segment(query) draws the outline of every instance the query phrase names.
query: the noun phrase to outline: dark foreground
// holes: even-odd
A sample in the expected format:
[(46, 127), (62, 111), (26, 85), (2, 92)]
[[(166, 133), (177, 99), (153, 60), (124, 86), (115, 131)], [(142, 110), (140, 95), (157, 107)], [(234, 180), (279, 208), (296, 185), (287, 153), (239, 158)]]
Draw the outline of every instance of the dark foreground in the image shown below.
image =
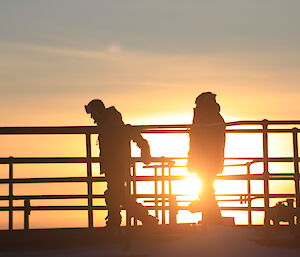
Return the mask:
[(286, 227), (266, 229), (262, 227), (225, 227), (221, 226), (209, 227), (182, 224), (174, 226), (162, 225), (152, 228), (147, 228), (141, 227), (127, 228), (123, 227), (120, 231), (110, 231), (103, 228), (85, 229), (61, 229), (6, 231), (0, 231), (0, 256), (20, 256), (24, 257), (49, 256), (87, 256), (91, 257), (102, 256), (108, 257), (123, 256), (133, 256), (137, 257), (156, 256), (168, 256), (172, 257), (181, 256), (233, 256), (237, 254), (244, 256), (282, 256), (287, 254), (292, 257), (300, 255), (300, 234), (298, 230), (291, 231)]

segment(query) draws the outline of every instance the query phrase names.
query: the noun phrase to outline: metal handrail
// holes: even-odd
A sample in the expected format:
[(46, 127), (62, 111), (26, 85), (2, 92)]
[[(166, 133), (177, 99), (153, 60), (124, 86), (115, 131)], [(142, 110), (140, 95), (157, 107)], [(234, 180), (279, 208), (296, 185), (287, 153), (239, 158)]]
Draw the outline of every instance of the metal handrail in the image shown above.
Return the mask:
[[(8, 196), (0, 196), (0, 200), (10, 201), (8, 207), (0, 207), (0, 211), (9, 211), (9, 229), (13, 230), (13, 211), (25, 211), (24, 223), (26, 222), (26, 228), (29, 228), (29, 215), (32, 210), (88, 210), (89, 227), (93, 227), (93, 210), (107, 210), (106, 206), (94, 206), (92, 200), (105, 197), (102, 195), (92, 193), (92, 187), (94, 182), (105, 182), (105, 177), (93, 177), (91, 173), (91, 163), (99, 163), (99, 157), (91, 157), (91, 142), (90, 138), (91, 134), (98, 134), (100, 130), (95, 126), (73, 126), (63, 127), (0, 127), (0, 135), (19, 135), (82, 134), (86, 135), (86, 141), (87, 157), (16, 157), (0, 158), (0, 164), (9, 164), (9, 179), (0, 179), (0, 184), (9, 184), (9, 192)], [(243, 166), (247, 167), (247, 174), (231, 175), (224, 175), (218, 176), (218, 180), (247, 180), (247, 194), (224, 194), (216, 196), (238, 196), (249, 206), (237, 207), (221, 207), (221, 210), (248, 210), (248, 223), (252, 225), (252, 211), (265, 211), (266, 219), (265, 225), (269, 225), (269, 198), (289, 197), (296, 198), (296, 207), (300, 208), (299, 183), (299, 163), (297, 135), (299, 132), (299, 128), (277, 129), (267, 127), (270, 125), (299, 125), (300, 121), (296, 120), (282, 121), (278, 120), (272, 121), (264, 120), (262, 121), (239, 121), (226, 123), (226, 127), (244, 125), (261, 125), (263, 129), (251, 129), (245, 128), (227, 129), (225, 133), (261, 133), (263, 136), (263, 157), (246, 157), (226, 158), (226, 160), (234, 160), (245, 161), (247, 163), (227, 165), (228, 166)], [(13, 165), (24, 163), (83, 163), (87, 164), (87, 176), (83, 177), (35, 178), (13, 178)], [(61, 183), (71, 182), (83, 182), (88, 184), (88, 194), (84, 195), (35, 195), (17, 196), (13, 194), (13, 185), (19, 183)], [(269, 157), (267, 140), (269, 133), (292, 133), (293, 137), (294, 157)], [(152, 161), (160, 164), (147, 167), (156, 169), (158, 168), (169, 169), (169, 174), (165, 174), (152, 176), (136, 176), (134, 173), (130, 178), (132, 183), (136, 186), (135, 181), (166, 181), (170, 183), (174, 180), (180, 180), (186, 178), (183, 176), (174, 176), (170, 173), (173, 166), (168, 163), (178, 159), (186, 159), (186, 157), (154, 157)], [(146, 208), (162, 212), (163, 223), (165, 220), (165, 215), (164, 211), (169, 210), (171, 214), (171, 206), (165, 205), (172, 197), (181, 196), (165, 192), (165, 188), (161, 194), (137, 194), (134, 188), (133, 196), (139, 198), (153, 198), (161, 200), (155, 200), (155, 206), (148, 206)], [(187, 124), (172, 125), (147, 125), (133, 126), (134, 128), (139, 129), (141, 133), (188, 133), (191, 125)], [(80, 198), (88, 199), (88, 206), (30, 206), (30, 200), (43, 199), (82, 199)], [(295, 194), (269, 194), (269, 180), (295, 180)], [(294, 163), (294, 173), (270, 173), (268, 169), (268, 162), (287, 162)], [(255, 194), (251, 193), (250, 180), (264, 180), (264, 194)], [(260, 162), (264, 164), (264, 172), (261, 174), (250, 174), (250, 168), (252, 164)], [(264, 198), (264, 207), (255, 207), (251, 206), (251, 201), (259, 198)], [(12, 205), (14, 200), (24, 200), (24, 207)], [(181, 206), (175, 206), (176, 210), (187, 210), (189, 207)], [(136, 157), (131, 159), (133, 165), (142, 160)], [(157, 205), (159, 201), (162, 203), (162, 206)], [(235, 202), (239, 199), (233, 199)]]

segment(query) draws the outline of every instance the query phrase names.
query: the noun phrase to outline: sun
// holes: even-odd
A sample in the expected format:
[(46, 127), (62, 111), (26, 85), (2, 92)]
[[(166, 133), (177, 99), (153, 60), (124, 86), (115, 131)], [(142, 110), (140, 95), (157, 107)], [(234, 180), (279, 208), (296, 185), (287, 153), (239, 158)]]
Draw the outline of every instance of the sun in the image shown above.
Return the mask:
[(201, 192), (202, 187), (201, 180), (194, 174), (192, 174), (192, 175), (183, 180), (182, 181), (181, 186), (181, 190), (186, 194), (189, 196), (194, 197), (192, 198), (197, 198)]
[(179, 174), (185, 177), (184, 179), (175, 181), (172, 182), (172, 194), (180, 195), (179, 199), (189, 199), (194, 200), (199, 198), (199, 194), (201, 193), (201, 189), (202, 187), (201, 180), (195, 175), (197, 174), (189, 174), (186, 168), (181, 168), (181, 169), (186, 171), (182, 171), (182, 174), (179, 173), (178, 169), (174, 168), (176, 169), (176, 174)]

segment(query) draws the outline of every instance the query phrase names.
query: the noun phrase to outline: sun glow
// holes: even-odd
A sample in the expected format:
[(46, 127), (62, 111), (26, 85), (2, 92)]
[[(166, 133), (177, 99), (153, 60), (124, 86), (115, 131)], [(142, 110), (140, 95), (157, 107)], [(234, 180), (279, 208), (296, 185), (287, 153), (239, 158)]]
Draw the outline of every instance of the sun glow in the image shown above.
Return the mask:
[(197, 199), (201, 191), (201, 186), (202, 188), (201, 181), (194, 173), (193, 175), (192, 175), (181, 181), (180, 187), (184, 194), (186, 194), (191, 197)]
[[(145, 134), (144, 137), (148, 140), (151, 147), (152, 156), (157, 157), (165, 156), (166, 157), (188, 157), (189, 139), (188, 134)], [(225, 157), (230, 158), (243, 158), (262, 157), (262, 135), (259, 133), (227, 133), (226, 138)], [(194, 174), (190, 174), (186, 167), (186, 159), (182, 159), (176, 161), (172, 171), (172, 175), (185, 176), (185, 179), (172, 182), (172, 193), (181, 196), (177, 196), (178, 206), (186, 206), (192, 201), (201, 197), (201, 180)], [(214, 185), (216, 194), (247, 194), (247, 185), (245, 181), (217, 180)], [(226, 160), (224, 169), (221, 175), (247, 174), (246, 166), (234, 166), (237, 164), (245, 164), (248, 160)], [(178, 222), (197, 222), (201, 217), (201, 215), (197, 215), (184, 211), (180, 211), (177, 216)], [(241, 204), (238, 197), (225, 197), (217, 196), (219, 206), (240, 206)], [(247, 223), (247, 216), (244, 212), (222, 211), (223, 216), (228, 216), (235, 217), (237, 223), (242, 224)], [(286, 147), (287, 143), (281, 140), (277, 137), (273, 139), (271, 134), (269, 142), (270, 145), (282, 146), (280, 153), (284, 155), (288, 152)], [(262, 166), (259, 162), (258, 164), (251, 165), (251, 173), (262, 173)], [(238, 126), (236, 127), (229, 127), (229, 129), (236, 128), (242, 129), (261, 128), (261, 126)], [(262, 191), (262, 185), (255, 181), (252, 184), (252, 189)], [(254, 215), (254, 222), (261, 222), (261, 214), (259, 217)], [(139, 156), (139, 151), (135, 151), (135, 155)], [(269, 154), (275, 155), (271, 149)], [(271, 164), (270, 167), (277, 166)]]

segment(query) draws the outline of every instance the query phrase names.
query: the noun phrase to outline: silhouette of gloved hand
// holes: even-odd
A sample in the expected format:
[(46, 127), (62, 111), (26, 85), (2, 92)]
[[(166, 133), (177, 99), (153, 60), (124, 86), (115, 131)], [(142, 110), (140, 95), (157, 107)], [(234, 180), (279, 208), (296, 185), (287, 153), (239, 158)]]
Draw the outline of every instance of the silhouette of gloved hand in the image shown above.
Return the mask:
[(148, 152), (142, 152), (141, 157), (142, 161), (145, 165), (149, 165), (151, 162), (151, 154)]

